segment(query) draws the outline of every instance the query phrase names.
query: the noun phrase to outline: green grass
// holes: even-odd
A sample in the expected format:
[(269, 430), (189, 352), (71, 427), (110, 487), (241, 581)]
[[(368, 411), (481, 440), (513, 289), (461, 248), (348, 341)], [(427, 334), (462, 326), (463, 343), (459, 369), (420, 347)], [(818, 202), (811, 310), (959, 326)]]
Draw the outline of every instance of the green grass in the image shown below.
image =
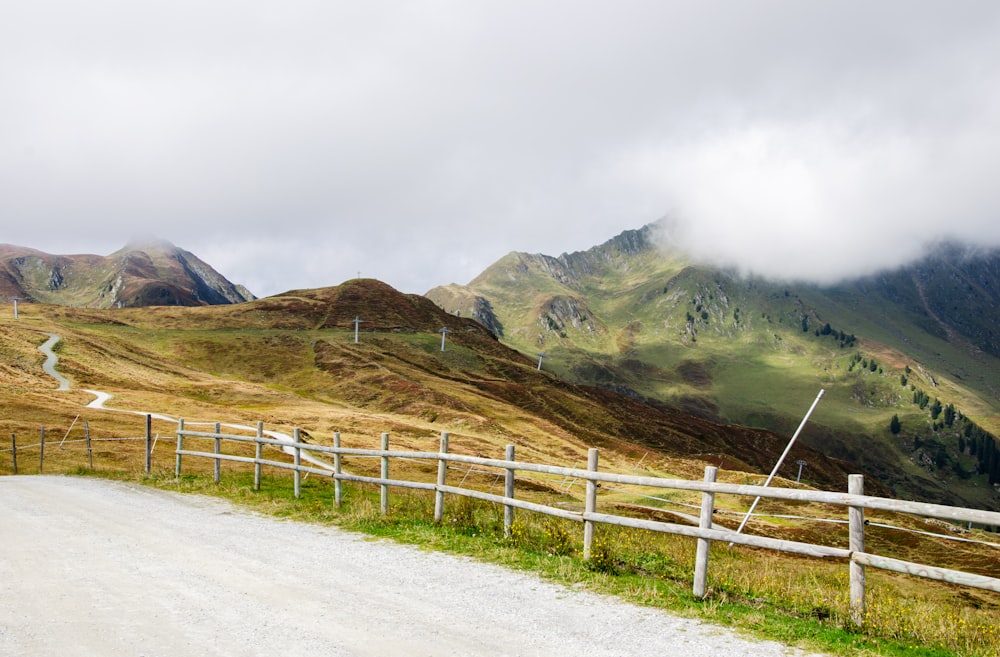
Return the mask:
[[(912, 366), (909, 382), (955, 407), (995, 434), (1000, 417), (992, 383), (1000, 372), (1000, 360), (984, 355), (973, 358), (967, 345), (948, 343), (934, 322), (912, 308), (920, 305), (915, 289), (906, 288), (909, 303), (890, 303), (880, 292), (806, 286), (789, 287), (744, 279), (644, 253), (619, 269), (597, 258), (593, 270), (562, 282), (535, 262), (512, 279), (506, 270), (484, 276), (473, 289), (489, 298), (507, 332), (503, 342), (525, 353), (546, 352), (545, 369), (579, 383), (625, 387), (643, 396), (726, 422), (791, 435), (821, 388), (827, 392), (809, 422), (804, 442), (836, 458), (852, 460), (880, 477), (891, 471), (895, 494), (931, 501), (950, 499), (960, 498), (963, 504), (996, 508), (996, 498), (974, 480), (951, 477), (939, 471), (909, 467), (917, 455), (902, 452), (892, 442), (868, 450), (872, 441), (881, 441), (893, 414), (913, 412), (912, 392), (899, 383), (905, 366)], [(567, 325), (562, 331), (548, 330), (539, 310), (556, 295), (574, 298), (594, 315), (597, 332)], [(833, 330), (856, 335), (859, 342), (845, 347), (832, 335), (816, 334), (829, 321)], [(853, 355), (879, 361), (876, 373), (850, 367)], [(802, 317), (808, 320), (808, 331), (802, 331)], [(687, 332), (689, 321), (696, 335)]]
[(453, 554), (463, 555), (535, 574), (569, 586), (617, 596), (626, 601), (735, 628), (750, 635), (833, 654), (996, 657), (1000, 651), (1000, 598), (990, 594), (970, 596), (922, 580), (902, 579), (869, 570), (869, 600), (867, 625), (859, 631), (849, 619), (846, 567), (769, 552), (713, 545), (709, 570), (709, 595), (702, 601), (691, 594), (695, 541), (686, 538), (601, 525), (597, 528), (591, 561), (582, 558), (581, 524), (518, 511), (510, 536), (504, 536), (501, 506), (449, 495), (442, 524), (433, 523), (433, 495), (425, 493), (391, 491), (389, 514), (381, 515), (376, 487), (344, 485), (344, 505), (338, 510), (333, 503), (333, 486), (325, 479), (307, 478), (302, 485), (302, 498), (294, 499), (289, 476), (264, 476), (260, 492), (252, 490), (252, 476), (247, 473), (226, 473), (219, 485), (206, 475), (185, 475), (178, 479), (168, 472), (149, 475), (78, 470), (82, 474), (132, 480), (167, 490), (217, 496), (254, 511), (296, 521), (325, 524)]

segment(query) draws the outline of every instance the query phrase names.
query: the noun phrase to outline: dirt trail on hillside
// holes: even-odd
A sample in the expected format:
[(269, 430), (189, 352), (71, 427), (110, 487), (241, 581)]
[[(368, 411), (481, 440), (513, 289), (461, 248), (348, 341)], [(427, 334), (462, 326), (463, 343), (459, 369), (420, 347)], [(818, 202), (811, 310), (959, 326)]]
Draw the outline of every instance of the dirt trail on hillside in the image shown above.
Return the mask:
[[(58, 381), (60, 391), (72, 389), (69, 381), (57, 371), (58, 357), (52, 349), (62, 339), (57, 334), (49, 333), (49, 339), (38, 348), (47, 357), (43, 367), (44, 371)], [(107, 408), (106, 404), (112, 397), (111, 393), (89, 389), (84, 390), (88, 393), (94, 395), (95, 399), (88, 403), (86, 407), (105, 411), (138, 415), (148, 415), (152, 418), (170, 422), (177, 423), (179, 419), (159, 413), (122, 409)], [(287, 444), (279, 448), (288, 455), (293, 455), (295, 451), (293, 437), (290, 435), (272, 430), (267, 430), (262, 433), (267, 437)], [(300, 455), (302, 460), (326, 470), (333, 472), (333, 465), (312, 455), (309, 451), (302, 451)], [(255, 433), (255, 427), (241, 424), (220, 423), (221, 427), (229, 428), (251, 433)], [(187, 421), (188, 428), (199, 425), (206, 426), (214, 426), (215, 422), (207, 422)]]
[(58, 356), (54, 353), (53, 348), (61, 339), (58, 335), (52, 333), (48, 333), (48, 340), (37, 348), (47, 357), (43, 365), (43, 370), (57, 381), (58, 385), (58, 390), (70, 390), (70, 381), (63, 376), (55, 369), (58, 362)]
[(383, 541), (374, 541), (333, 528), (273, 519), (242, 511), (222, 501), (100, 480), (66, 477), (0, 477), (0, 638), (0, 655), (61, 656), (65, 655), (206, 657), (215, 655), (306, 656), (485, 656), (591, 657), (684, 655), (688, 657), (748, 656), (761, 657), (798, 654), (776, 643), (744, 640), (725, 630), (547, 583), (497, 567)]

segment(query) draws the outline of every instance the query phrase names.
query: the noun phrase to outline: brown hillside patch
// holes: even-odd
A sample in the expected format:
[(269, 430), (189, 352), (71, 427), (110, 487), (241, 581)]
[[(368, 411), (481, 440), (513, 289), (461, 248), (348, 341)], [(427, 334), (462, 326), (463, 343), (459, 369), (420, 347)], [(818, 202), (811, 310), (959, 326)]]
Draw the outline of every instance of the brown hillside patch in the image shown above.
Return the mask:
[(709, 364), (702, 361), (685, 360), (678, 364), (677, 369), (684, 381), (695, 387), (703, 389), (711, 387), (712, 382), (712, 378)]

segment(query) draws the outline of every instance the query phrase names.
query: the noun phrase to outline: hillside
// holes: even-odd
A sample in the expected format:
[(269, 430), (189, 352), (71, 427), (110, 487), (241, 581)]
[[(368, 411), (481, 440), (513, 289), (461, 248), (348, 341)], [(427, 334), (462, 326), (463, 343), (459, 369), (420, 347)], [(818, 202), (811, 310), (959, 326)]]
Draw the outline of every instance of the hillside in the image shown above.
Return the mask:
[[(0, 314), (0, 430), (18, 441), (22, 473), (40, 469), (39, 428), (46, 434), (45, 473), (76, 472), (87, 461), (79, 439), (84, 433), (109, 442), (94, 442), (95, 467), (109, 476), (163, 484), (182, 490), (224, 490), (286, 519), (309, 509), (325, 515), (330, 510), (329, 479), (316, 475), (301, 483), (328, 495), (301, 503), (291, 498), (288, 476), (267, 472), (263, 495), (250, 492), (245, 464), (223, 463), (221, 487), (193, 473), (212, 471), (208, 460), (185, 459), (185, 477), (173, 477), (175, 421), (152, 418), (153, 474), (142, 475), (142, 441), (115, 441), (143, 435), (144, 419), (137, 415), (87, 407), (95, 390), (112, 393), (109, 408), (181, 416), (197, 431), (199, 422), (265, 423), (267, 429), (287, 432), (298, 426), (304, 442), (330, 445), (334, 432), (341, 432), (344, 447), (370, 449), (387, 430), (393, 450), (433, 451), (441, 431), (449, 431), (451, 452), (499, 458), (507, 444), (516, 444), (518, 460), (584, 465), (588, 447), (599, 447), (601, 471), (700, 479), (706, 464), (720, 466), (720, 482), (759, 483), (786, 444), (787, 435), (716, 422), (601, 387), (574, 384), (536, 366), (536, 359), (509, 349), (474, 319), (448, 314), (423, 297), (403, 294), (374, 280), (355, 280), (333, 288), (294, 291), (238, 305), (92, 309), (26, 303), (19, 319)], [(793, 580), (811, 592), (822, 582), (816, 603), (790, 603), (804, 617), (830, 618), (829, 586), (844, 591), (844, 565), (754, 552), (745, 570), (733, 571), (720, 560), (713, 573), (740, 573), (718, 577), (718, 595), (752, 596), (754, 614), (774, 601), (746, 585), (743, 572), (763, 573), (759, 580), (784, 591)], [(991, 574), (995, 571), (989, 547), (915, 534), (958, 529), (946, 522), (930, 526), (917, 518), (875, 529), (886, 517), (873, 513), (868, 545), (874, 552)], [(754, 534), (834, 545), (847, 545), (844, 525), (827, 522), (830, 510), (801, 502), (764, 502), (750, 527)], [(693, 513), (700, 497), (698, 493), (628, 492), (601, 485), (600, 507), (633, 516), (673, 521)], [(807, 461), (801, 485), (843, 491), (847, 474), (859, 470), (800, 443), (791, 453), (776, 485), (795, 486), (796, 461)], [(945, 599), (951, 608), (983, 609), (987, 628), (996, 604), (989, 596), (945, 586), (915, 588), (892, 575), (873, 590), (925, 597), (932, 608)], [(677, 576), (679, 563), (689, 561), (694, 542), (684, 538), (675, 553), (651, 552), (653, 542), (647, 537), (628, 543), (647, 556), (616, 561), (647, 582)], [(582, 485), (559, 477), (519, 478), (517, 498), (580, 508)], [(58, 334), (59, 370), (71, 380), (71, 390), (61, 391), (43, 370), (39, 347), (49, 333)], [(432, 497), (394, 495), (393, 512), (382, 520), (426, 545), (427, 532), (409, 533), (408, 506), (432, 501)], [(393, 459), (391, 475), (433, 482), (437, 469), (420, 459)], [(454, 475), (448, 482), (493, 491), (502, 477), (469, 469)], [(751, 499), (720, 495), (718, 523), (733, 527)], [(359, 484), (345, 491), (349, 509), (377, 508)], [(350, 457), (351, 474), (377, 475), (379, 460)], [(511, 545), (475, 528), (477, 556), (485, 544), (507, 553)], [(865, 492), (884, 496), (889, 492), (869, 471)], [(12, 471), (11, 451), (0, 450), (0, 474)], [(540, 560), (561, 571), (566, 563), (545, 550)], [(468, 536), (449, 522), (439, 529), (453, 536)], [(488, 503), (479, 509), (493, 518), (500, 508)], [(264, 459), (287, 459), (271, 448)], [(732, 553), (719, 542), (716, 558)], [(655, 597), (674, 600), (673, 588)], [(440, 328), (449, 329), (443, 351)]]
[[(375, 280), (355, 280), (333, 288), (301, 290), (231, 306), (129, 308), (104, 310), (29, 304), (20, 320), (2, 319), (3, 432), (33, 435), (42, 423), (55, 433), (67, 432), (76, 415), (95, 427), (134, 432), (135, 417), (82, 407), (93, 398), (84, 388), (112, 392), (114, 408), (151, 409), (181, 417), (300, 426), (310, 435), (329, 437), (335, 431), (368, 439), (390, 430), (397, 445), (422, 444), (447, 429), (458, 451), (501, 455), (505, 444), (516, 443), (523, 458), (539, 458), (562, 462), (585, 462), (587, 447), (601, 447), (604, 467), (632, 469), (640, 461), (653, 472), (698, 476), (707, 462), (737, 472), (768, 472), (788, 438), (763, 430), (722, 424), (596, 387), (574, 385), (546, 371), (538, 371), (535, 361), (507, 348), (476, 321), (447, 314), (424, 297), (403, 294)], [(843, 489), (848, 467), (804, 445), (791, 454), (811, 463), (804, 480), (819, 486)], [(73, 391), (59, 392), (40, 368), (44, 331), (60, 334), (60, 370), (73, 381)], [(354, 318), (361, 318), (358, 342), (354, 342)], [(442, 352), (440, 328), (449, 329)], [(795, 477), (795, 466), (791, 463), (782, 474)], [(873, 481), (871, 491), (883, 490)]]
[(51, 255), (32, 249), (10, 245), (0, 245), (0, 294), (36, 302), (80, 307), (103, 308), (167, 305), (189, 306), (238, 303), (255, 298), (248, 290), (232, 283), (196, 256), (165, 241), (135, 242), (108, 256), (86, 255)]
[[(971, 253), (954, 246), (943, 246), (930, 257), (901, 270), (829, 287), (777, 283), (704, 266), (658, 242), (655, 225), (624, 233), (588, 251), (554, 256), (511, 252), (467, 285), (433, 289), (426, 295), (452, 314), (485, 319), (504, 343), (532, 357), (544, 351), (546, 366), (575, 383), (597, 386), (683, 410), (706, 419), (791, 433), (820, 389), (827, 390), (802, 439), (820, 451), (867, 468), (900, 495), (1000, 508), (1000, 497), (990, 483), (998, 480), (997, 444), (990, 434), (1000, 429), (1000, 359), (996, 355), (995, 327), (999, 325), (1000, 256), (995, 253)], [(936, 399), (943, 410), (951, 406), (946, 425), (941, 410), (932, 418)], [(890, 431), (893, 415), (900, 421), (899, 434)]]

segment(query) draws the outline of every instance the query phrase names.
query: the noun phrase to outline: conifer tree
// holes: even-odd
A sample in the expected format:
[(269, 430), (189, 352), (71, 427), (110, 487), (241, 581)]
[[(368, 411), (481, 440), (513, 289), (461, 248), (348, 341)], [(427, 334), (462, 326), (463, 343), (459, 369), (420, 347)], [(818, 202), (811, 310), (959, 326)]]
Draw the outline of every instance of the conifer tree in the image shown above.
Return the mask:
[(952, 427), (956, 416), (956, 412), (955, 408), (953, 404), (949, 403), (944, 410), (944, 422), (945, 426)]
[(986, 470), (988, 473), (988, 481), (990, 485), (1000, 482), (1000, 455), (996, 448), (995, 442), (991, 437), (989, 441), (988, 452), (988, 461)]

